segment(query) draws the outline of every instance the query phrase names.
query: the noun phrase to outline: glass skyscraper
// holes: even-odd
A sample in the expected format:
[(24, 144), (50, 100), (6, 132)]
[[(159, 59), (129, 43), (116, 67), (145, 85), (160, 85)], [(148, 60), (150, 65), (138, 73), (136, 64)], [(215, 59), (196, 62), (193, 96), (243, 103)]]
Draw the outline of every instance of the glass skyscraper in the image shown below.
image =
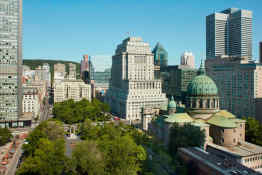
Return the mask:
[(216, 57), (217, 56), (225, 55), (242, 57), (246, 57), (250, 59), (252, 58), (252, 12), (247, 10), (242, 10), (234, 8), (230, 8), (221, 12), (217, 12), (210, 15), (206, 17), (206, 55), (207, 59)]
[(22, 26), (22, 0), (0, 0), (0, 123), (2, 126), (4, 122), (7, 127), (16, 127), (17, 123), (11, 123), (13, 122), (5, 123), (8, 121), (13, 121), (18, 120), (21, 115), (22, 87), (21, 83), (22, 65), (22, 38), (21, 34)]

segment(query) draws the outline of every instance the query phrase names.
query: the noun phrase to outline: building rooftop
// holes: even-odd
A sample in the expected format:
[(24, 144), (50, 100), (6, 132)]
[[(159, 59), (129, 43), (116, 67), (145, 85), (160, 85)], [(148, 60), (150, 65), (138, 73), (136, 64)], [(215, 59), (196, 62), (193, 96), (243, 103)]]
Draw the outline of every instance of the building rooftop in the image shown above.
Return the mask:
[(201, 149), (196, 147), (192, 148), (179, 148), (179, 152), (185, 153), (186, 154), (198, 161), (205, 164), (215, 170), (223, 174), (228, 175), (234, 174), (234, 172), (237, 172), (238, 175), (257, 175), (261, 174), (257, 172), (249, 168), (248, 168), (233, 160), (225, 159), (223, 159)]
[(237, 126), (234, 120), (232, 120), (223, 116), (222, 116), (217, 115), (212, 117), (206, 122), (209, 124), (217, 126), (224, 128), (236, 128)]
[(250, 156), (262, 153), (262, 147), (257, 145), (246, 142), (242, 142), (236, 146), (230, 147), (220, 146), (212, 143), (208, 143), (208, 145), (216, 149), (218, 149), (225, 152), (235, 156), (243, 157)]
[(165, 116), (166, 118), (164, 120), (165, 122), (170, 123), (182, 123), (187, 122), (191, 122), (194, 120), (186, 113), (174, 113), (176, 114), (166, 115)]

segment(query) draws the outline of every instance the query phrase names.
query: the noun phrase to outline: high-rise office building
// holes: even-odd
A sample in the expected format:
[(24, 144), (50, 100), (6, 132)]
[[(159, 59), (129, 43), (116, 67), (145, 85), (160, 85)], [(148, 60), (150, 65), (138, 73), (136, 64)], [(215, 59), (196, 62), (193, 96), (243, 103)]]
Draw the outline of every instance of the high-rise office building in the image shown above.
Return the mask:
[(193, 69), (195, 68), (195, 60), (194, 56), (192, 52), (186, 52), (188, 51), (184, 52), (181, 56), (181, 63), (179, 64), (186, 66), (187, 66)]
[(0, 123), (6, 123), (1, 125), (8, 127), (17, 127), (18, 123), (16, 122), (13, 123), (12, 121), (18, 121), (21, 115), (22, 111), (22, 89), (21, 85), (22, 69), (22, 37), (21, 33), (22, 27), (22, 0), (0, 0)]
[(142, 107), (148, 106), (151, 107), (158, 107), (168, 103), (164, 93), (162, 93), (162, 87), (161, 80), (156, 80), (154, 76), (154, 56), (151, 51), (148, 43), (144, 42), (141, 38), (137, 37), (129, 37), (123, 41), (120, 45), (118, 45), (114, 56), (112, 57), (111, 80), (110, 86), (108, 92), (107, 90), (105, 101), (110, 105), (112, 112), (116, 113), (119, 116), (128, 120), (140, 120), (141, 118)]
[(247, 116), (251, 117), (255, 117), (261, 121), (262, 121), (261, 114), (261, 108), (262, 104), (260, 99), (262, 99), (262, 90), (261, 86), (262, 78), (262, 65), (254, 63), (254, 62), (247, 59), (225, 56), (212, 59), (206, 59), (206, 65), (207, 73), (215, 82), (218, 88), (218, 92), (220, 100), (220, 107), (227, 110), (240, 117)]
[(217, 56), (225, 55), (241, 57), (246, 57), (250, 59), (252, 58), (252, 12), (247, 10), (243, 10), (234, 8), (230, 8), (221, 12), (217, 12), (210, 15), (206, 17), (206, 55), (207, 59), (211, 58), (215, 58)]

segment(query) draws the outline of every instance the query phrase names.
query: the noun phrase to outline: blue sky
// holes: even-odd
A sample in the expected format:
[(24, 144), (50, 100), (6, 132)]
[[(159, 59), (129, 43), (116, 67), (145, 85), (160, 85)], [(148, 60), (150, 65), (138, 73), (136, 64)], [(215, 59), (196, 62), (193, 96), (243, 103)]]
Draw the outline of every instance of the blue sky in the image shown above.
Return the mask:
[(246, 9), (253, 11), (253, 54), (256, 59), (258, 56), (258, 43), (262, 38), (262, 0), (24, 0), (23, 5), (23, 49), (24, 59), (33, 58), (33, 59), (40, 58), (58, 59), (79, 61), (84, 53), (95, 56), (106, 64), (113, 54), (116, 47), (122, 40), (128, 36), (126, 32), (130, 32), (134, 36), (140, 36), (153, 47), (158, 41), (165, 47), (169, 54), (169, 64), (179, 64), (180, 56), (185, 50), (192, 51), (195, 55), (197, 64), (199, 64), (201, 58), (205, 58), (205, 17), (211, 13), (231, 7)]

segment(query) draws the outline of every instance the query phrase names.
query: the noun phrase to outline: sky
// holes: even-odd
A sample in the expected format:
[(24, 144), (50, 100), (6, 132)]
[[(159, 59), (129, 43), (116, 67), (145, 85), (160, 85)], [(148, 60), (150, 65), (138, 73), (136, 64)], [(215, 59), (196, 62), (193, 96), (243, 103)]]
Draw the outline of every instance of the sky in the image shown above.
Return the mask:
[(137, 36), (142, 37), (144, 41), (149, 43), (152, 49), (159, 41), (169, 53), (169, 65), (179, 64), (180, 60), (180, 56), (185, 50), (193, 52), (196, 58), (196, 64), (199, 65), (201, 59), (205, 59), (205, 17), (214, 12), (223, 10), (227, 8), (234, 7), (253, 11), (253, 55), (256, 60), (258, 57), (258, 42), (262, 40), (262, 0), (23, 0), (23, 59), (60, 59), (65, 60), (80, 61), (84, 53), (95, 57), (97, 64), (106, 65), (111, 63), (111, 57), (114, 53), (116, 46), (129, 36)]

